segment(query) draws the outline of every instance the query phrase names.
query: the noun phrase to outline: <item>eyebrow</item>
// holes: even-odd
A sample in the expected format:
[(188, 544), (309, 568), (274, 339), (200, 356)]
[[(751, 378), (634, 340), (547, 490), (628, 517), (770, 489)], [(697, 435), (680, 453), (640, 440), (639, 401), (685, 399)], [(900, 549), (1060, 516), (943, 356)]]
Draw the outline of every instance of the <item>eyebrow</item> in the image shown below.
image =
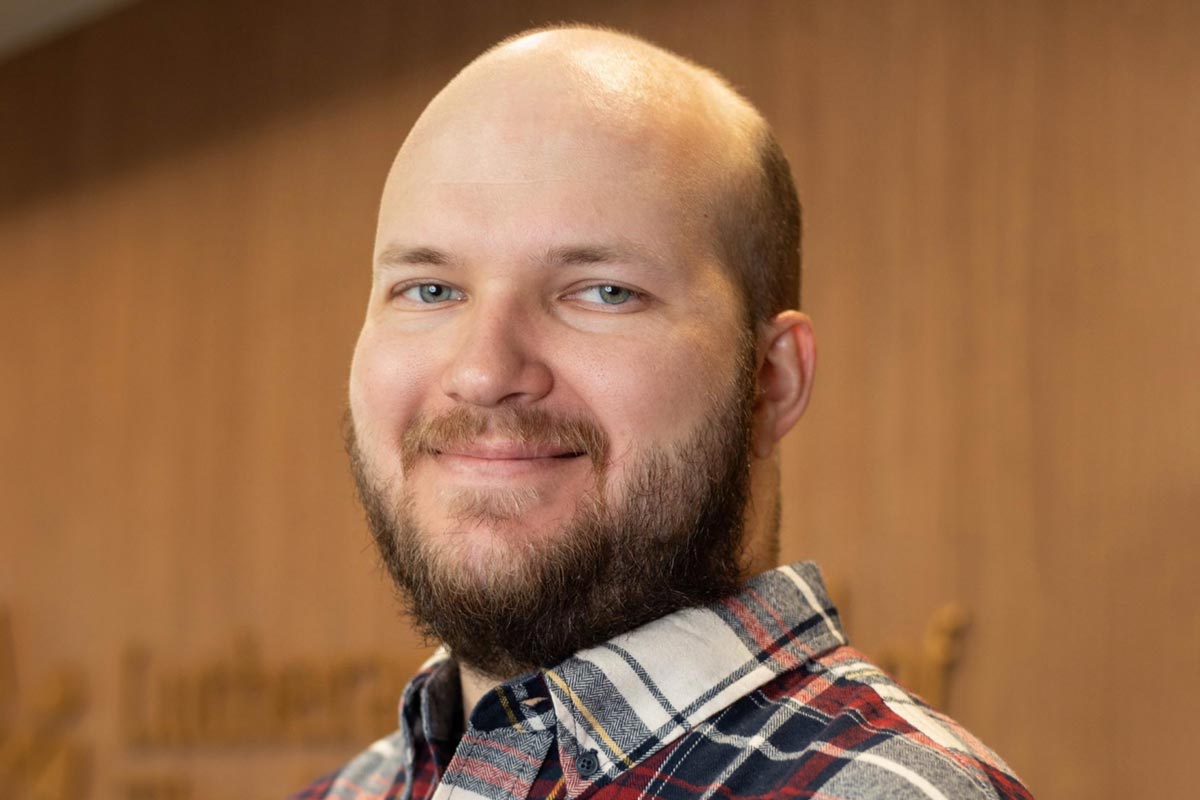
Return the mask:
[(545, 263), (564, 266), (583, 265), (624, 261), (651, 261), (647, 254), (641, 253), (639, 248), (624, 246), (592, 245), (576, 246), (553, 247), (549, 249), (542, 259)]
[[(574, 245), (550, 247), (538, 261), (551, 266), (573, 266), (622, 262), (634, 262), (657, 266), (659, 261), (652, 253), (632, 243), (621, 243), (612, 245), (600, 244)], [(456, 260), (449, 254), (434, 247), (391, 245), (382, 250), (376, 260), (377, 267), (412, 265), (441, 266), (453, 265)]]
[(449, 264), (453, 261), (448, 254), (435, 248), (423, 246), (414, 247), (394, 246), (389, 246), (382, 251), (376, 260), (377, 265), (381, 266), (400, 265), (436, 265), (441, 266)]

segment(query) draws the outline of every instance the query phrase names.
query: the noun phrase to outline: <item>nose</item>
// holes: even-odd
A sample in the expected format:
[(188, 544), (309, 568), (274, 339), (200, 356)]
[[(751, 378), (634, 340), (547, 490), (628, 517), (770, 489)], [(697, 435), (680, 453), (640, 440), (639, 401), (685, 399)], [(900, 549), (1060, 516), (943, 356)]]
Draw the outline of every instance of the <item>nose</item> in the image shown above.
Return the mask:
[(542, 357), (538, 332), (529, 312), (517, 302), (477, 305), (461, 317), (462, 326), (455, 341), (451, 345), (450, 358), (442, 375), (441, 386), (445, 394), (456, 401), (483, 407), (491, 407), (507, 404), (529, 404), (547, 396), (553, 385), (553, 373)]

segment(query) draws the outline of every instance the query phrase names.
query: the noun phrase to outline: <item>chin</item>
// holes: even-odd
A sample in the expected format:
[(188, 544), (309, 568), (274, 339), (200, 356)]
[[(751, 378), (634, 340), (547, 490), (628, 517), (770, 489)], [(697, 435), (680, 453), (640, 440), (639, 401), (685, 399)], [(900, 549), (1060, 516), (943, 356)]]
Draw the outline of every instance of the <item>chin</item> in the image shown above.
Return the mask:
[(442, 527), (435, 547), (439, 554), (439, 560), (445, 568), (461, 572), (479, 582), (489, 583), (494, 580), (521, 570), (526, 560), (537, 557), (538, 553), (549, 539), (562, 534), (561, 526), (538, 524), (525, 517), (499, 520), (495, 519), (484, 520), (449, 521)]

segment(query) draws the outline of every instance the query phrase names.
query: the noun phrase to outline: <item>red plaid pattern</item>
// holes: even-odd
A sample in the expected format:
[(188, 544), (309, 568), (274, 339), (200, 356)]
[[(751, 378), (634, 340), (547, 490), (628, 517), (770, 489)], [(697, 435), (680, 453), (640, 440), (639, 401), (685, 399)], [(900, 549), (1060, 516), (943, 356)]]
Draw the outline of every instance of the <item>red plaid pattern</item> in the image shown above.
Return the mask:
[(902, 689), (848, 645), (816, 566), (802, 563), (776, 569), (750, 581), (740, 593), (708, 608), (682, 610), (577, 655), (554, 668), (524, 675), (496, 687), (472, 712), (466, 733), (455, 743), (459, 691), (457, 665), (442, 652), (429, 661), (407, 687), (402, 701), (400, 730), (375, 744), (340, 770), (295, 795), (292, 800), (402, 798), (406, 800), (580, 800), (751, 800), (757, 798), (925, 798), (935, 800), (1031, 797), (1010, 768), (960, 726)]

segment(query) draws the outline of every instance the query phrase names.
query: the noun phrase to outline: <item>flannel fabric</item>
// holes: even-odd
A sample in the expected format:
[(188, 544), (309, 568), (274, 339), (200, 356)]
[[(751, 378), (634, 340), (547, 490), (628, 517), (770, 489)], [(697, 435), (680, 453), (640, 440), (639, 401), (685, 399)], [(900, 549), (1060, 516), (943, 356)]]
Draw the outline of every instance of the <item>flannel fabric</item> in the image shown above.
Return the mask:
[(815, 564), (797, 563), (754, 577), (741, 592), (709, 607), (681, 610), (573, 657), (553, 668), (521, 676), (498, 686), (478, 703), (459, 742), (455, 743), (455, 717), (462, 713), (457, 664), (439, 651), (404, 690), (399, 731), (379, 741), (340, 770), (294, 796), (293, 800), (333, 798), (340, 800), (526, 800), (616, 800), (716, 798), (924, 798), (934, 800), (1031, 797), (1014, 773), (993, 753), (953, 721), (911, 696), (848, 646)]

